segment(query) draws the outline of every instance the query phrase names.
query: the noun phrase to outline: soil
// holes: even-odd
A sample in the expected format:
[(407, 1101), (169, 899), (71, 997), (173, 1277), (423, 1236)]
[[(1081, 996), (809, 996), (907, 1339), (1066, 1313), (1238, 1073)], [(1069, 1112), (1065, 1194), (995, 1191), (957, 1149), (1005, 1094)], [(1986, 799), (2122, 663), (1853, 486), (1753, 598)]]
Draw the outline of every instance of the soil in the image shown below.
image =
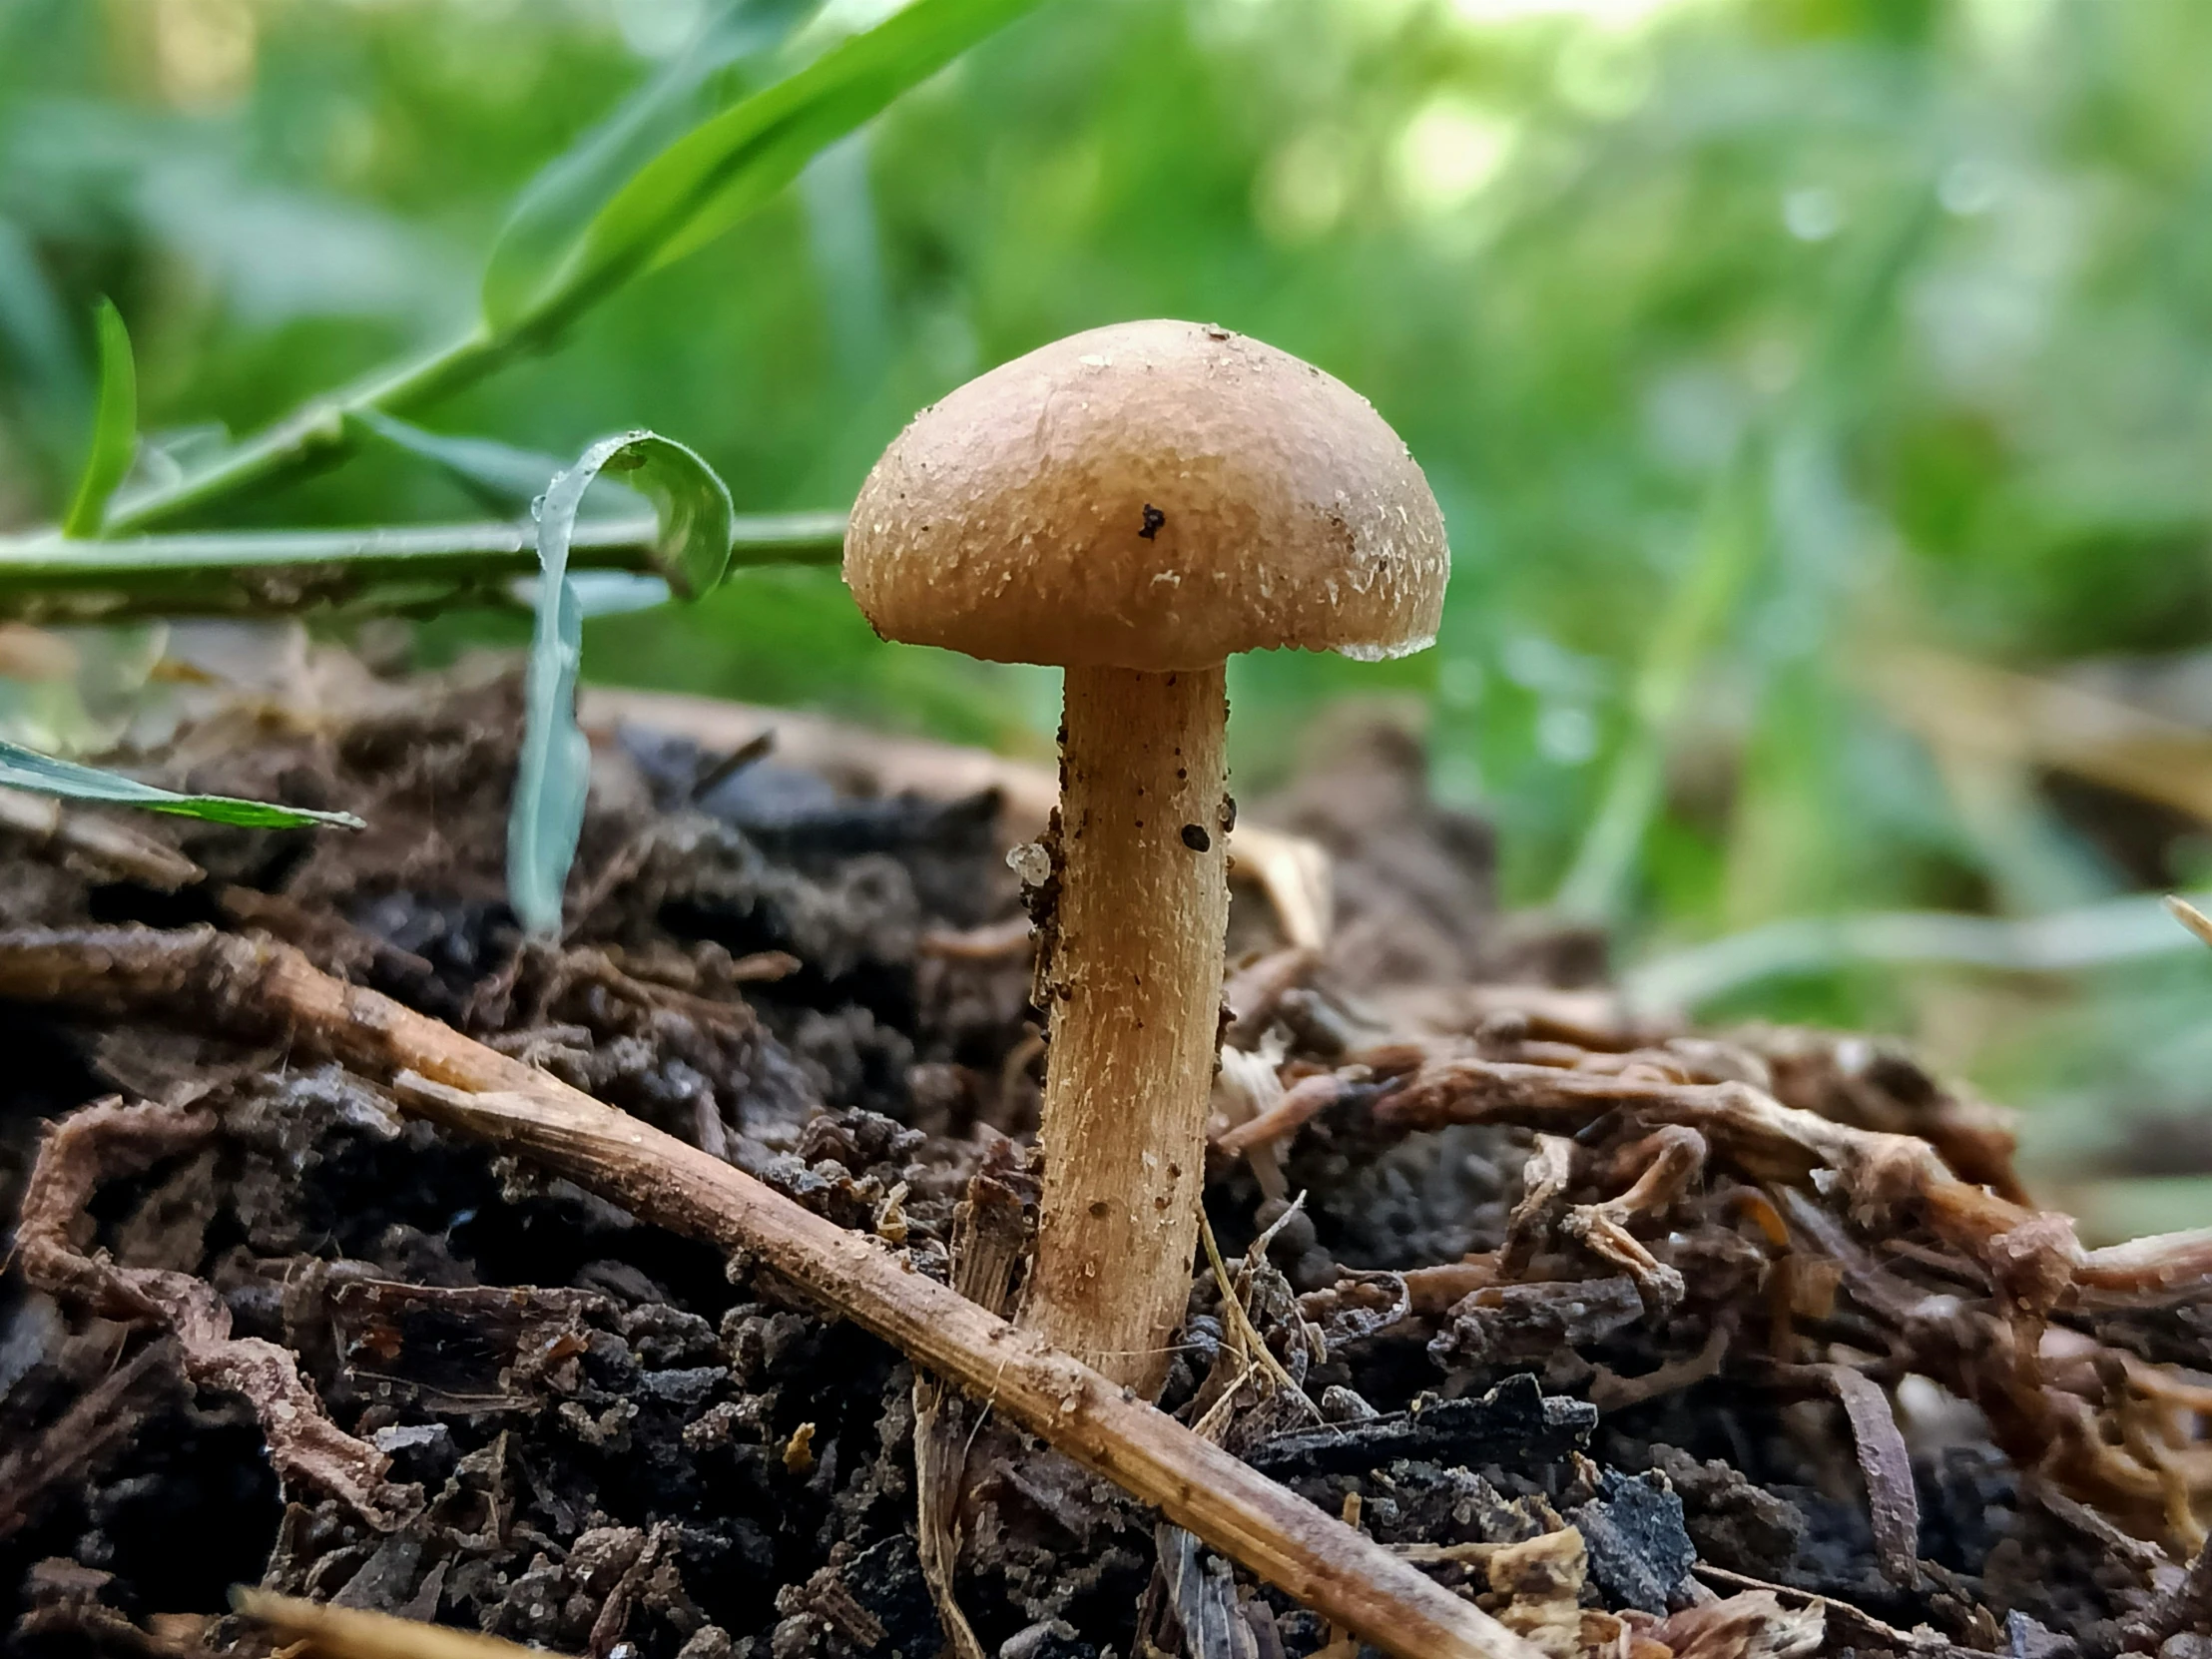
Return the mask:
[[(944, 1645), (916, 1542), (915, 1376), (897, 1352), (807, 1305), (772, 1272), (656, 1231), (587, 1191), (398, 1116), (376, 1088), (307, 1052), (248, 1050), (170, 1021), (77, 1022), (1, 1004), (0, 1201), (13, 1217), (48, 1123), (111, 1095), (213, 1116), (184, 1150), (113, 1162), (75, 1228), (79, 1252), (211, 1288), (234, 1337), (278, 1345), (342, 1430), (388, 1457), (389, 1513), (276, 1474), (252, 1400), (189, 1376), (181, 1334), (11, 1268), (0, 1299), (0, 1618), (12, 1653), (175, 1655), (268, 1647), (227, 1601), (239, 1583), (473, 1629), (593, 1659), (923, 1659)], [(1162, 1405), (1497, 1610), (1555, 1653), (1996, 1652), (2212, 1654), (2158, 1506), (2108, 1517), (2022, 1468), (1986, 1415), (1907, 1365), (1869, 1367), (1895, 1396), (1919, 1519), (1901, 1562), (1876, 1520), (1901, 1499), (1822, 1371), (1885, 1351), (1871, 1294), (1779, 1268), (1718, 1157), (1662, 1227), (1639, 1224), (1653, 1275), (1578, 1246), (1529, 1194), (1532, 1135), (1492, 1124), (1392, 1131), (1359, 1075), (1290, 1142), (1216, 1165), (1208, 1210), (1246, 1314), (1202, 1271)], [(476, 676), (311, 725), (234, 708), (184, 734), (161, 765), (196, 787), (357, 812), (367, 832), (284, 836), (150, 820), (133, 826), (208, 872), (168, 892), (61, 838), (12, 837), (0, 875), (0, 926), (266, 927), (317, 959), (740, 1165), (843, 1226), (880, 1231), (941, 1278), (956, 1206), (979, 1171), (1019, 1193), (1042, 1061), (996, 801), (866, 797), (766, 757), (739, 764), (645, 731), (601, 747), (564, 942), (527, 948), (501, 897), (505, 798), (520, 717), (513, 680)], [(1700, 1079), (1753, 1067), (1788, 1103), (1931, 1139), (1972, 1180), (2009, 1179), (1991, 1121), (1895, 1052), (1847, 1035), (1762, 1032), (1715, 1040), (1629, 1029), (1602, 997), (1602, 940), (1497, 914), (1484, 826), (1427, 804), (1407, 741), (1380, 726), (1317, 742), (1314, 771), (1255, 817), (1317, 836), (1336, 854), (1342, 912), (1329, 959), (1270, 1000), (1248, 1045), (1291, 1083), (1416, 1031), (1546, 1063), (1662, 1045)], [(969, 1410), (957, 1595), (986, 1652), (1012, 1658), (1351, 1654), (1321, 1621), (1053, 1454)], [(2138, 1363), (2212, 1367), (2200, 1309), (2144, 1321)], [(1246, 953), (1274, 947), (1265, 903), (1241, 890), (1232, 936)], [(1759, 1584), (1789, 1591), (1739, 1629), (1711, 1610)], [(1562, 1156), (1568, 1184), (1627, 1185), (1573, 1162), (1615, 1146), (1592, 1134)], [(1990, 1289), (1936, 1262), (1960, 1307)], [(1269, 1343), (1261, 1368), (1239, 1339), (1245, 1317)], [(1901, 1236), (1900, 1273), (1936, 1247)]]

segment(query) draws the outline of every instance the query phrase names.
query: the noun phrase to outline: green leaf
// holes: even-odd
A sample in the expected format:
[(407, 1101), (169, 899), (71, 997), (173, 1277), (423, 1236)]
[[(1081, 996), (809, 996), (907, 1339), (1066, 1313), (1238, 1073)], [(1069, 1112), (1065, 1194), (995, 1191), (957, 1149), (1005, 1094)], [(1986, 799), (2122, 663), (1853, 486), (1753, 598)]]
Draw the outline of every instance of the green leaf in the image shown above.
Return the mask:
[(177, 794), (112, 773), (44, 755), (0, 739), (0, 786), (72, 801), (129, 807), (248, 828), (287, 829), (326, 826), (355, 830), (366, 827), (351, 814), (317, 812), (219, 796)]
[(113, 303), (103, 297), (97, 315), (100, 368), (100, 385), (91, 441), (76, 492), (63, 524), (64, 535), (79, 538), (98, 536), (102, 528), (110, 498), (128, 472), (135, 454), (137, 419), (137, 393), (135, 367), (128, 330)]
[(1743, 438), (1737, 453), (1710, 488), (1688, 567), (1651, 621), (1643, 660), (1629, 698), (1630, 731), (1612, 761), (1601, 800), (1554, 900), (1559, 913), (1583, 920), (1610, 920), (1624, 901), (1652, 819), (1664, 797), (1666, 749), (1696, 678), (1736, 616), (1743, 596), (1771, 542), (1771, 441), (1762, 430)]
[(369, 407), (348, 412), (346, 419), (370, 435), (414, 457), (431, 463), (490, 510), (503, 512), (521, 508), (539, 496), (563, 467), (558, 457), (484, 437), (435, 433)]
[(495, 318), (521, 315), (573, 252), (583, 231), (640, 168), (695, 125), (754, 90), (769, 55), (787, 40), (798, 20), (819, 7), (820, 0), (740, 0), (719, 10), (681, 53), (610, 115), (539, 172), (516, 201), (488, 263), (482, 287), (485, 315)]
[(583, 617), (587, 621), (606, 616), (621, 615), (656, 609), (669, 603), (675, 595), (664, 578), (619, 571), (581, 571), (570, 577)]
[(562, 917), (562, 896), (580, 832), (588, 790), (589, 746), (575, 720), (575, 691), (581, 652), (583, 606), (566, 566), (583, 494), (603, 471), (619, 473), (654, 501), (660, 515), (655, 557), (673, 588), (688, 595), (705, 591), (719, 581), (729, 562), (733, 514), (727, 489), (711, 468), (689, 447), (648, 431), (632, 431), (596, 441), (548, 489), (539, 508), (538, 548), (540, 576), (525, 684), (525, 727), (508, 824), (508, 881), (510, 902), (527, 929), (542, 936), (558, 936)]
[(623, 279), (700, 248), (783, 190), (818, 151), (861, 125), (968, 48), (1036, 4), (1038, 0), (916, 0), (873, 28), (853, 35), (810, 63), (700, 124), (640, 168), (555, 258), (494, 257), (484, 293), (485, 320), (497, 332), (528, 326), (551, 329)]

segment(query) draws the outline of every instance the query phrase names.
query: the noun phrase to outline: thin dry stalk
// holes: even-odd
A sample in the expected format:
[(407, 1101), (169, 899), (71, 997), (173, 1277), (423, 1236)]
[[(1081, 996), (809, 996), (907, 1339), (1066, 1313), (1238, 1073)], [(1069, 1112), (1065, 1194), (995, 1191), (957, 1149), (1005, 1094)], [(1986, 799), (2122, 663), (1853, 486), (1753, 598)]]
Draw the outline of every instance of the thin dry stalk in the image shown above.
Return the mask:
[(1351, 1087), (1333, 1074), (1324, 1073), (1303, 1078), (1286, 1089), (1274, 1103), (1252, 1117), (1227, 1128), (1211, 1139), (1216, 1150), (1231, 1156), (1242, 1155), (1283, 1140), (1328, 1107), (1347, 1097)]
[(165, 892), (174, 891), (203, 879), (206, 872), (190, 858), (127, 825), (89, 812), (66, 810), (60, 802), (9, 789), (0, 789), (0, 829), (25, 836), (36, 844), (83, 860), (99, 870), (112, 872)]
[(334, 1606), (242, 1586), (232, 1594), (238, 1612), (324, 1659), (544, 1659), (541, 1651), (495, 1637), (372, 1611)]
[(845, 1232), (729, 1165), (381, 995), (331, 979), (288, 945), (198, 930), (170, 932), (123, 928), (0, 933), (0, 996), (57, 1002), (111, 1015), (160, 1011), (256, 1038), (282, 1032), (330, 1052), (365, 1075), (393, 1082), (406, 1110), (485, 1143), (527, 1156), (672, 1231), (754, 1254), (828, 1307), (891, 1344), (1294, 1597), (1400, 1659), (1533, 1659), (1532, 1650), (1504, 1628), (1382, 1548), (1082, 1366), (908, 1267), (877, 1239)]
[[(959, 1510), (966, 1489), (968, 1453), (985, 1407), (948, 1390), (936, 1376), (922, 1370), (913, 1382), (918, 1558), (954, 1659), (987, 1659), (955, 1595), (955, 1579), (962, 1532)], [(1004, 1156), (972, 1177), (965, 1197), (956, 1208), (950, 1249), (952, 1285), (961, 1295), (992, 1314), (1006, 1315), (1026, 1245), (1024, 1188), (1031, 1183), (1012, 1167), (1012, 1142), (999, 1142), (994, 1150)]]

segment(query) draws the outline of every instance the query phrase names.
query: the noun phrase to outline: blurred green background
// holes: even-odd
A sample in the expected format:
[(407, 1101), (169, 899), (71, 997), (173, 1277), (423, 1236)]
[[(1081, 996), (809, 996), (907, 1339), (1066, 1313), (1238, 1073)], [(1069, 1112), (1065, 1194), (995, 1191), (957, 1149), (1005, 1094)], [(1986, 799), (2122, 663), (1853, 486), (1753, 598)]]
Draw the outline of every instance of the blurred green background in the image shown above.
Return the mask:
[[(648, 424), (702, 450), (746, 511), (840, 506), (911, 410), (979, 370), (1066, 331), (1143, 314), (1215, 319), (1307, 356), (1367, 393), (1407, 439), (1446, 509), (1458, 568), (1438, 649), (1392, 666), (1255, 656), (1234, 667), (1240, 789), (1283, 777), (1316, 710), (1348, 696), (1419, 700), (1437, 794), (1497, 823), (1507, 899), (1609, 923), (1630, 984), (1720, 1017), (1822, 1018), (1900, 1032), (2029, 1114), (2037, 1167), (2103, 1231), (2212, 1220), (2212, 958), (2149, 906), (2156, 891), (2212, 879), (2212, 9), (2198, 0), (1050, 0), (815, 161), (799, 184), (710, 248), (625, 287), (557, 344), (419, 415), (426, 424), (569, 455), (601, 432)], [(468, 322), (484, 258), (517, 191), (622, 98), (681, 54), (706, 17), (690, 0), (0, 0), (0, 530), (59, 513), (91, 418), (93, 298), (114, 295), (136, 337), (147, 430), (245, 429)], [(747, 573), (704, 604), (593, 623), (586, 672), (599, 678), (788, 702), (1034, 752), (1052, 728), (1053, 679), (877, 644), (826, 569)], [(231, 511), (227, 524), (349, 524), (470, 515), (471, 503), (422, 468), (376, 454)], [(522, 632), (512, 619), (445, 617), (417, 643), (429, 655)], [(892, 8), (830, 0), (853, 23)]]

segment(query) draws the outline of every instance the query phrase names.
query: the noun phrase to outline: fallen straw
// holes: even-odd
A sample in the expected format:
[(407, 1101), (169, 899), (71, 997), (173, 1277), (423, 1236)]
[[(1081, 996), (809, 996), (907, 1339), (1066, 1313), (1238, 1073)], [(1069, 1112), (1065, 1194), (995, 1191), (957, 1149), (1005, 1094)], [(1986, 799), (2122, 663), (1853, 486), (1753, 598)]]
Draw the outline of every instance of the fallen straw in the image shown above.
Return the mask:
[(335, 1606), (241, 1586), (232, 1593), (236, 1611), (325, 1659), (530, 1659), (539, 1651), (504, 1639), (368, 1610)]
[(167, 1009), (208, 1028), (259, 1038), (282, 1034), (325, 1049), (365, 1074), (391, 1082), (404, 1110), (481, 1141), (524, 1154), (674, 1232), (756, 1254), (779, 1274), (1188, 1529), (1203, 1541), (1377, 1647), (1404, 1659), (1533, 1659), (1537, 1650), (1403, 1561), (1058, 1351), (903, 1265), (880, 1242), (838, 1228), (722, 1161), (377, 993), (332, 978), (287, 944), (203, 930), (95, 929), (0, 932), (0, 997), (63, 1003), (98, 1013)]

